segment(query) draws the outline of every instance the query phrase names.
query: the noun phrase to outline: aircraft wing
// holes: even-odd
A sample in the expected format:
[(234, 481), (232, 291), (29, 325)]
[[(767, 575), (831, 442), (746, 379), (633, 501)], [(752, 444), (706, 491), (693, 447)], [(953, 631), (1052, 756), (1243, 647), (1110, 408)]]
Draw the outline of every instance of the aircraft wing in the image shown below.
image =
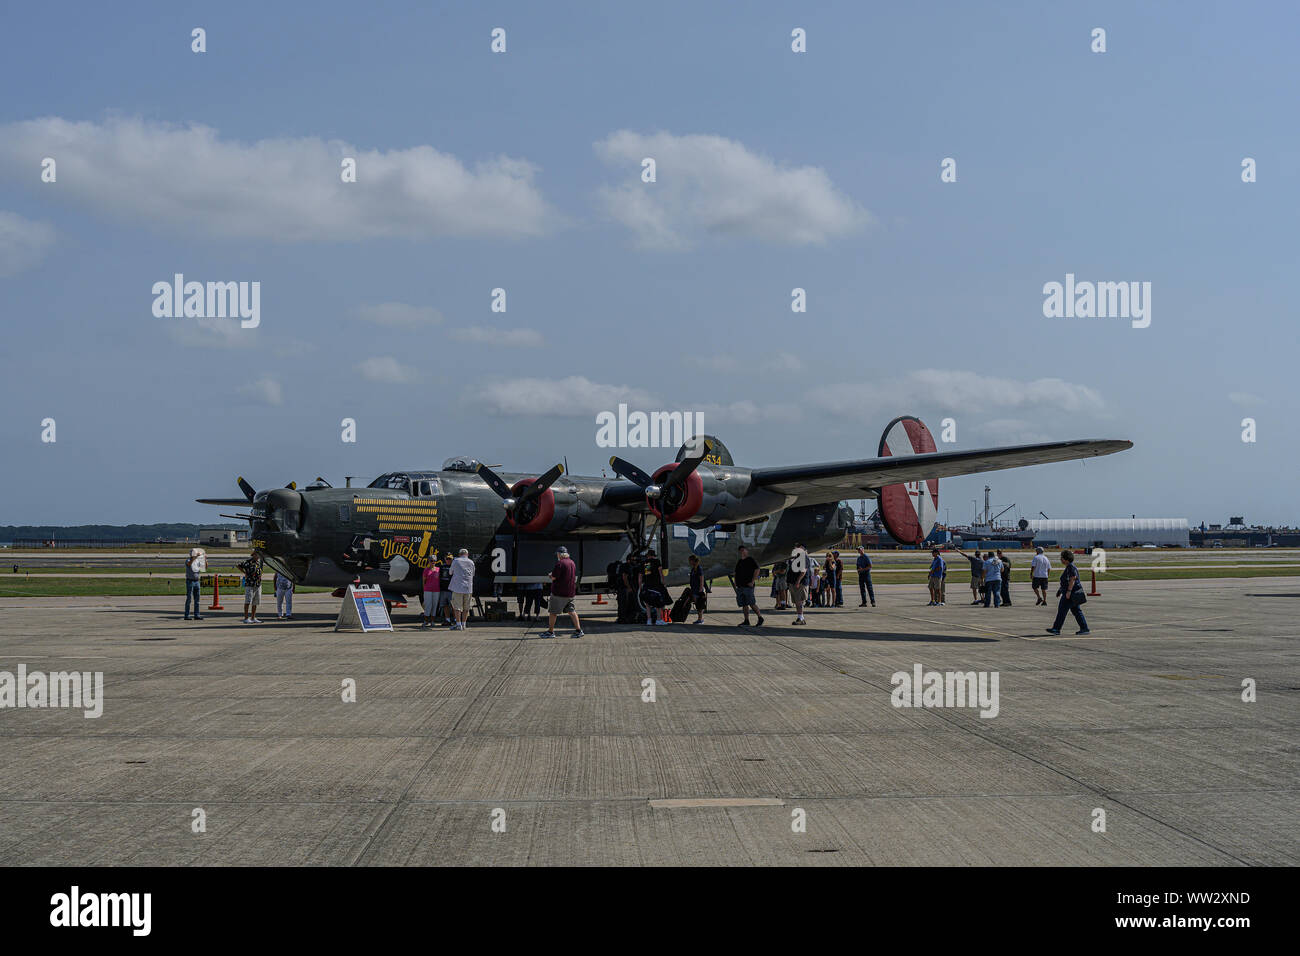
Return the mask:
[(1125, 440), (1074, 440), (951, 452), (936, 452), (895, 457), (882, 457), (815, 464), (758, 468), (753, 471), (753, 485), (797, 498), (796, 506), (831, 502), (870, 494), (887, 485), (1109, 455), (1132, 447), (1132, 442)]

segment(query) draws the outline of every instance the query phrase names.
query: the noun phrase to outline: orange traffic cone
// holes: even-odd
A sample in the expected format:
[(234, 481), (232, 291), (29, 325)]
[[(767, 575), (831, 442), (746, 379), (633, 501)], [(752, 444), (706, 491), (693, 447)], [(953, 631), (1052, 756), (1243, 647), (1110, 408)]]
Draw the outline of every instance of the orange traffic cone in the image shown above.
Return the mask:
[(219, 574), (214, 571), (213, 576), (213, 591), (212, 604), (207, 608), (210, 610), (224, 610), (219, 600)]
[(604, 598), (603, 592), (598, 592), (593, 604), (598, 605), (604, 605), (609, 603)]
[(1096, 573), (1094, 570), (1091, 574), (1091, 589), (1088, 596), (1099, 596), (1099, 592), (1097, 589), (1097, 582)]

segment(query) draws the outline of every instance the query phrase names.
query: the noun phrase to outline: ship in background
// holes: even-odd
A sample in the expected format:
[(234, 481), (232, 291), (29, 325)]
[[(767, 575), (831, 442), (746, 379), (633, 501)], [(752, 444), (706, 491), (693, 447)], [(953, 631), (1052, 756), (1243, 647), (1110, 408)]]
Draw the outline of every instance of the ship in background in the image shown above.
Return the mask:
[(946, 525), (939, 522), (920, 546), (900, 543), (888, 533), (877, 511), (866, 513), (866, 500), (862, 500), (851, 531), (846, 536), (843, 547), (861, 546), (871, 549), (909, 549), (943, 547), (1020, 549), (1032, 546), (1034, 533), (1026, 519), (1020, 518), (1015, 525), (1000, 525), (997, 520), (1017, 506), (1014, 503), (993, 514), (990, 497), (991, 487), (984, 486), (984, 507), (982, 516), (977, 514), (969, 525)]

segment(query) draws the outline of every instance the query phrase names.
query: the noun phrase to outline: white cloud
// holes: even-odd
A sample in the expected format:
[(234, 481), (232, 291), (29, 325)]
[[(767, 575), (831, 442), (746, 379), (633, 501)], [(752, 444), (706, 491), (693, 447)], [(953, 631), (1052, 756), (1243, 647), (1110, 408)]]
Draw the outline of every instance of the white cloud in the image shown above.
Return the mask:
[(1059, 378), (1041, 378), (1029, 381), (1019, 381), (962, 370), (923, 369), (897, 379), (855, 383), (841, 383), (815, 389), (811, 397), (819, 407), (853, 416), (872, 410), (886, 411), (921, 405), (951, 410), (957, 413), (1012, 409), (1100, 413), (1106, 407), (1101, 393), (1087, 386), (1068, 382)]
[(541, 347), (545, 343), (540, 331), (524, 328), (494, 328), (483, 326), (475, 326), (453, 330), (449, 336), (457, 341), (478, 345), (502, 347)]
[(761, 406), (749, 400), (741, 400), (729, 403), (713, 403), (696, 406), (686, 410), (697, 412), (702, 415), (706, 431), (718, 425), (752, 425), (766, 422), (773, 423), (791, 423), (799, 420), (800, 416), (797, 406), (765, 405)]
[(33, 267), (42, 261), (55, 240), (55, 230), (47, 223), (29, 220), (10, 212), (0, 211), (0, 277), (9, 277)]
[(255, 381), (241, 386), (238, 390), (239, 394), (259, 402), (273, 406), (280, 406), (283, 401), (282, 389), (280, 383), (268, 376), (264, 376)]
[(443, 323), (443, 316), (437, 309), (427, 306), (420, 306), (397, 302), (360, 305), (356, 311), (357, 317), (365, 321), (387, 326), (402, 328), (411, 328), (429, 325), (435, 325)]
[[(260, 140), (251, 144), (225, 139), (213, 127), (163, 124), (136, 118), (110, 118), (100, 123), (51, 117), (0, 125), (0, 168), (14, 173), (38, 168), (43, 156), (58, 160), (58, 187), (48, 187), (49, 194), (119, 218), (161, 225), (206, 236), (284, 240), (351, 240), (384, 237), (520, 237), (541, 235), (553, 214), (533, 182), (536, 168), (524, 160), (501, 157), (484, 160), (469, 168), (457, 158), (426, 145), (386, 151), (360, 149), (349, 144), (311, 137)], [(341, 183), (341, 158), (357, 159), (357, 183)]]
[(164, 324), (170, 337), (179, 344), (196, 347), (237, 349), (250, 347), (260, 342), (254, 331), (242, 329), (239, 318), (187, 318), (152, 319), (153, 321)]
[(1253, 393), (1239, 392), (1232, 392), (1227, 395), (1228, 400), (1237, 405), (1245, 407), (1257, 406), (1266, 404), (1266, 399)]
[[(600, 159), (626, 172), (627, 180), (622, 186), (601, 188), (598, 195), (608, 213), (633, 231), (642, 245), (664, 248), (686, 248), (703, 237), (737, 237), (796, 244), (820, 243), (852, 233), (869, 223), (871, 217), (852, 198), (837, 190), (824, 170), (817, 167), (780, 165), (735, 141), (712, 135), (674, 135), (663, 131), (650, 136), (623, 129), (594, 144)], [(656, 161), (656, 183), (641, 182), (641, 161), (648, 156)]]
[(358, 367), (363, 377), (370, 381), (381, 382), (391, 384), (405, 384), (412, 383), (418, 380), (418, 373), (416, 369), (403, 365), (395, 358), (388, 356), (379, 356), (365, 359)]
[(1053, 437), (1026, 420), (1015, 418), (1001, 418), (974, 422), (971, 426), (971, 433), (988, 440), (995, 444), (1028, 444), (1052, 441)]
[(560, 379), (522, 378), (485, 385), (478, 390), (479, 407), (492, 414), (517, 416), (580, 417), (593, 416), (602, 411), (616, 411), (620, 402), (627, 403), (630, 409), (652, 410), (665, 408), (660, 402), (643, 390), (628, 386), (596, 383), (579, 375)]

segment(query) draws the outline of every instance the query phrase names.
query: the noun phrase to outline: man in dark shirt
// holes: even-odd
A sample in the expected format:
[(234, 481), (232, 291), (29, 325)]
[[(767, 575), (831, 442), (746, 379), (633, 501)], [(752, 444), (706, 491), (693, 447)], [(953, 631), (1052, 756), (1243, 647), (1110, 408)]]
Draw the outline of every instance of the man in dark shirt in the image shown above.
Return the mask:
[(649, 549), (641, 563), (639, 595), (647, 614), (646, 625), (663, 625), (668, 623), (657, 614), (659, 610), (668, 606), (670, 599), (662, 579), (662, 566), (653, 549)]
[(734, 571), (734, 579), (737, 596), (737, 604), (742, 610), (744, 618), (737, 626), (749, 626), (749, 610), (753, 610), (756, 616), (756, 624), (760, 626), (765, 622), (756, 604), (755, 584), (759, 569), (757, 561), (750, 556), (747, 547), (742, 545), (738, 550), (739, 558)]
[[(566, 547), (560, 546), (556, 552), (557, 561), (550, 575), (552, 581), (551, 596), (548, 607), (548, 630), (540, 636), (546, 638), (555, 638), (554, 627), (558, 613), (568, 614), (574, 626), (573, 638), (580, 638), (584, 636), (574, 601), (576, 595), (577, 577), (576, 566), (570, 557)], [(563, 602), (562, 606), (557, 610), (558, 602)]]
[(871, 575), (872, 562), (862, 546), (859, 546), (856, 562), (856, 567), (861, 598), (860, 608), (868, 605), (868, 595), (870, 595), (870, 606), (875, 607), (874, 590)]
[(844, 603), (843, 598), (843, 563), (841, 557), (840, 552), (837, 550), (832, 552), (834, 560), (834, 572), (835, 576), (834, 593), (834, 606), (838, 607), (842, 607)]
[(1001, 599), (1004, 606), (1011, 606), (1010, 593), (1010, 575), (1011, 565), (1008, 557), (1001, 550), (997, 550), (997, 558), (1002, 567), (1001, 586)]

